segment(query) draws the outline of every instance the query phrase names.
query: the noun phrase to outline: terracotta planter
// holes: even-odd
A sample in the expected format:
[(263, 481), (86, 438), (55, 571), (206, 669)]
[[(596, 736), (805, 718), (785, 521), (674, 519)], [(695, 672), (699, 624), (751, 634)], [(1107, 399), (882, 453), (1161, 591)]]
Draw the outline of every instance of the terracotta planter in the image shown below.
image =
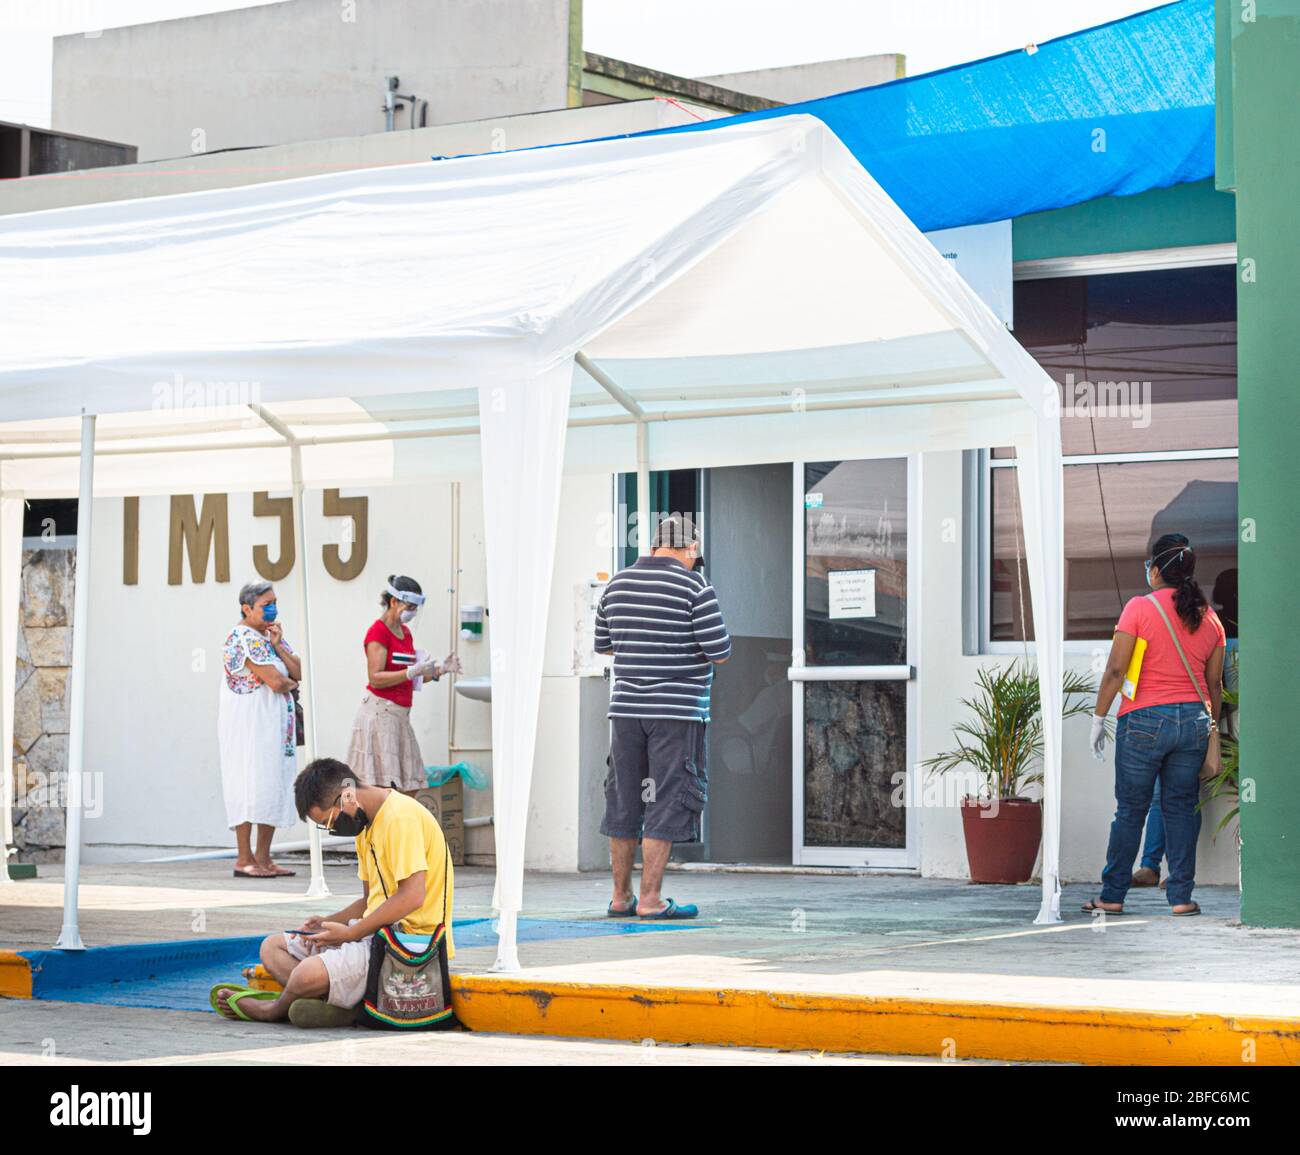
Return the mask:
[(1041, 803), (1022, 798), (1002, 799), (995, 805), (968, 797), (961, 802), (962, 816), (971, 880), (978, 883), (1014, 884), (1029, 881), (1040, 845), (1042, 821)]

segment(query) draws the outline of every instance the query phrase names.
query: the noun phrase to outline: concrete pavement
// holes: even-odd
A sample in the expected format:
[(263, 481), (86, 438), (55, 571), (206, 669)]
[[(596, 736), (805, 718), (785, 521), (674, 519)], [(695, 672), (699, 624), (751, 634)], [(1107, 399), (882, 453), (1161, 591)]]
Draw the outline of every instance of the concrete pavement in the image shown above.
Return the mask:
[(751, 1066), (808, 1065), (985, 1065), (979, 1061), (882, 1055), (838, 1055), (729, 1047), (662, 1044), (650, 1039), (639, 1042), (547, 1038), (461, 1032), (409, 1035), (351, 1030), (300, 1031), (288, 1025), (266, 1027), (228, 1022), (210, 1014), (36, 1001), (0, 1000), (0, 1066), (50, 1064), (270, 1065), (461, 1066), (492, 1065), (554, 1066), (583, 1065), (682, 1066), (708, 1065)]
[[(897, 1023), (911, 1022), (905, 1042), (870, 1047), (938, 1053), (951, 1004), (1003, 1008), (1001, 1023), (1035, 1010), (1040, 1033), (1063, 1030), (1058, 1010), (1093, 1014), (1071, 1025), (1072, 1037), (1091, 1038), (1096, 1014), (1128, 1014), (1127, 1026), (1158, 1055), (1171, 1039), (1201, 1032), (1191, 1053), (1207, 1061), (1233, 1052), (1246, 1019), (1288, 1053), (1300, 1037), (1274, 1021), (1300, 1018), (1300, 932), (1248, 929), (1239, 924), (1235, 889), (1199, 888), (1204, 916), (1174, 920), (1160, 891), (1134, 891), (1128, 916), (1099, 924), (1076, 910), (1092, 887), (1067, 887), (1060, 926), (1034, 927), (1038, 888), (985, 886), (904, 877), (721, 873), (683, 870), (670, 873), (666, 894), (702, 906), (700, 924), (691, 930), (522, 943), (520, 987), (491, 986), (492, 946), (462, 948), (453, 965), (465, 994), (517, 995), (547, 985), (547, 1007), (512, 996), (499, 1016), (484, 1014), (483, 1023), (507, 1023), (510, 1030), (603, 1033), (612, 991), (654, 991), (659, 1018), (630, 1017), (618, 1028), (626, 1039), (677, 1015), (683, 1032), (702, 1022), (693, 991), (735, 996), (734, 1015), (755, 1023), (769, 991), (819, 1004), (822, 1024), (848, 1006), (824, 999), (873, 1000), (876, 1019), (889, 1005)], [(308, 913), (327, 913), (358, 892), (352, 867), (334, 863), (326, 873), (337, 898), (310, 902), (302, 897), (306, 879), (234, 880), (228, 862), (86, 868), (83, 885), (83, 935), (88, 943), (117, 943), (250, 934), (290, 925)], [(58, 934), (61, 888), (44, 867), (40, 879), (0, 889), (0, 946), (47, 947)], [(533, 874), (525, 885), (526, 916), (543, 919), (599, 918), (608, 899), (608, 880), (600, 876)], [(489, 915), (492, 872), (462, 867), (457, 880), (457, 918)], [(968, 1036), (1004, 1028), (961, 1020)], [(1066, 1056), (1097, 1062), (1092, 1052), (1066, 1049)], [(784, 1038), (816, 1038), (811, 1026)], [(856, 1027), (842, 1038), (877, 1037)], [(550, 1002), (561, 988), (570, 1002)], [(1037, 1050), (1026, 1057), (1057, 1057)]]

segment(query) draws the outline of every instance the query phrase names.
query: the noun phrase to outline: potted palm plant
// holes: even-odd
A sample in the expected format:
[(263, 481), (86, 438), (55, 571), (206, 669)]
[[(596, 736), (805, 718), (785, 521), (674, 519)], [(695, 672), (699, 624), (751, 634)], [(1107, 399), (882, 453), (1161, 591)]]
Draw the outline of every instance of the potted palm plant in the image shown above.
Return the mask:
[[(1043, 744), (1040, 691), (1036, 670), (1018, 661), (1004, 667), (979, 668), (976, 695), (961, 702), (972, 716), (953, 728), (958, 745), (921, 763), (934, 775), (961, 769), (974, 769), (980, 781), (978, 794), (963, 798), (961, 808), (971, 881), (987, 883), (1021, 883), (1030, 879), (1038, 851), (1042, 825), (1041, 802), (1024, 796), (1026, 788), (1042, 783), (1041, 763)], [(1063, 678), (1064, 719), (1088, 712), (1097, 688), (1090, 677), (1068, 671)]]

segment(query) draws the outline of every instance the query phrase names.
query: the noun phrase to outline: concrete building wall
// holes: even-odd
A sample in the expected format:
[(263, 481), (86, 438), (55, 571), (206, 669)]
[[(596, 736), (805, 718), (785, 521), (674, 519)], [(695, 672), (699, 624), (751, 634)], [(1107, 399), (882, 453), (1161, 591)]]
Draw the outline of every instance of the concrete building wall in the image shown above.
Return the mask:
[(785, 103), (794, 103), (877, 85), (898, 79), (905, 75), (905, 57), (901, 54), (886, 53), (871, 56), (722, 74), (698, 78), (703, 81), (743, 93)]
[[(142, 161), (221, 150), (382, 132), (385, 76), (398, 75), (400, 91), (426, 99), (429, 126), (563, 108), (569, 104), (570, 4), (566, 0), (288, 0), (283, 3), (102, 31), (98, 36), (69, 35), (54, 39), (52, 121), (54, 128), (136, 144)], [(410, 127), (409, 106), (396, 121), (400, 130)]]
[[(251, 494), (229, 494), (231, 580), (166, 584), (168, 498), (144, 496), (140, 502), (140, 583), (122, 585), (122, 498), (98, 499), (88, 697), (88, 768), (100, 776), (85, 827), (88, 860), (129, 859), (190, 848), (228, 845), (215, 732), (221, 643), (236, 618), (235, 591), (252, 573), (253, 545), (278, 546), (276, 522), (252, 517)], [(609, 565), (610, 476), (602, 473), (566, 476), (551, 600), (526, 860), (530, 868), (569, 871), (603, 866), (603, 847), (593, 832), (599, 819), (604, 729), (594, 702), (602, 690), (601, 679), (574, 674), (575, 588)], [(365, 677), (360, 638), (378, 612), (377, 599), (386, 575), (399, 569), (418, 577), (432, 596), (415, 627), (417, 643), (441, 655), (449, 644), (450, 508), (449, 482), (362, 491), (370, 497), (369, 559), (360, 577), (341, 583), (324, 572), (319, 546), (335, 537), (338, 525), (322, 516), (320, 490), (306, 495), (319, 750), (342, 755)], [(1010, 659), (963, 655), (959, 572), (962, 558), (947, 519), (961, 519), (961, 453), (935, 453), (922, 455), (922, 535), (919, 757), (947, 748), (978, 668)], [(1087, 720), (1074, 720), (1065, 727), (1062, 876), (1069, 881), (1096, 878), (1102, 864), (1113, 806), (1112, 763), (1097, 764), (1086, 750)], [(427, 764), (466, 759), (490, 770), (490, 705), (457, 699), (456, 734), (461, 753), (448, 748), (446, 683), (422, 690), (412, 718)], [(921, 872), (932, 877), (966, 877), (967, 870), (959, 810), (941, 787), (926, 794), (920, 821)], [(461, 479), (461, 602), (487, 602), (480, 485), (470, 474)], [(1217, 804), (1206, 814), (1197, 875), (1204, 884), (1237, 882), (1236, 848), (1228, 837), (1211, 838), (1222, 807)], [(302, 636), (292, 574), (277, 584), (288, 639)], [(489, 673), (490, 605), (487, 641), (460, 646), (468, 675)], [(466, 832), (470, 861), (485, 861), (493, 846), (490, 826)], [(466, 818), (491, 814), (491, 790), (466, 792)], [(1069, 667), (1090, 671), (1095, 656), (1086, 649), (1069, 654)], [(301, 827), (281, 839), (306, 837)]]
[[(187, 563), (182, 585), (167, 584), (169, 496), (140, 497), (138, 585), (123, 584), (123, 498), (97, 498), (92, 580), (97, 592), (90, 619), (87, 737), (90, 805), (85, 825), (87, 861), (104, 861), (228, 845), (216, 733), (222, 642), (237, 618), (237, 588), (255, 575), (252, 549), (262, 543), (276, 556), (280, 531), (276, 520), (253, 517), (251, 493), (230, 492), (228, 502), (230, 581), (218, 583), (211, 563), (201, 584), (192, 582)], [(414, 626), (417, 645), (442, 657), (451, 647), (452, 484), (442, 481), (343, 492), (369, 498), (367, 565), (356, 579), (340, 582), (323, 568), (322, 545), (338, 541), (340, 521), (324, 517), (321, 490), (308, 490), (305, 499), (318, 752), (343, 757), (366, 675), (361, 637), (379, 612), (378, 596), (389, 573), (402, 572), (420, 579), (430, 599)], [(580, 797), (579, 678), (574, 673), (574, 589), (609, 564), (608, 475), (567, 476), (562, 493), (565, 526), (553, 580), (527, 856), (531, 868), (578, 870)], [(457, 697), (454, 750), (449, 749), (448, 684), (427, 686), (415, 698), (412, 721), (426, 764), (473, 763), (491, 773), (491, 705)], [(487, 604), (481, 485), (474, 474), (459, 478), (461, 534), (458, 604)], [(293, 572), (275, 584), (286, 635), (292, 645), (304, 634)], [(458, 644), (467, 677), (490, 674), (491, 604), (484, 641)], [(468, 861), (490, 861), (494, 847), (491, 827), (467, 829)], [(466, 819), (492, 815), (492, 789), (465, 792)], [(282, 840), (306, 838), (305, 826), (280, 834)]]
[(431, 156), (457, 156), (526, 148), (656, 129), (711, 118), (711, 110), (666, 101), (648, 100), (514, 117), (498, 117), (469, 123), (417, 130), (301, 142), (258, 149), (197, 156), (182, 163), (163, 160), (79, 174), (73, 179), (54, 174), (0, 182), (0, 215), (76, 205), (182, 193), (304, 177), (342, 170), (428, 162)]

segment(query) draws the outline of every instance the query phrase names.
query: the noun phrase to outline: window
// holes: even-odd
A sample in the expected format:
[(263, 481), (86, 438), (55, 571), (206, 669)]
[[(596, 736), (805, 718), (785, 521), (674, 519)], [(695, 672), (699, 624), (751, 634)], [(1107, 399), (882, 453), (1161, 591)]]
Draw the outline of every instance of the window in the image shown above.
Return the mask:
[[(1015, 286), (1016, 336), (1057, 383), (1061, 398), (1064, 464), (1066, 640), (1107, 640), (1126, 600), (1146, 591), (1142, 565), (1151, 540), (1166, 532), (1185, 532), (1198, 552), (1197, 576), (1234, 636), (1236, 613), (1237, 465), (1235, 265), (1201, 267), (1018, 281)], [(1013, 450), (996, 448), (985, 455), (982, 502), (988, 563), (983, 593), (984, 643), (991, 647), (1032, 638), (1031, 605), (1025, 570)]]
[[(691, 518), (703, 534), (703, 478), (700, 470), (650, 471), (651, 531), (664, 518), (675, 513)], [(638, 527), (640, 523), (637, 507), (637, 475), (633, 473), (616, 474), (614, 496), (615, 508), (614, 570), (619, 570), (634, 563), (638, 555)]]

